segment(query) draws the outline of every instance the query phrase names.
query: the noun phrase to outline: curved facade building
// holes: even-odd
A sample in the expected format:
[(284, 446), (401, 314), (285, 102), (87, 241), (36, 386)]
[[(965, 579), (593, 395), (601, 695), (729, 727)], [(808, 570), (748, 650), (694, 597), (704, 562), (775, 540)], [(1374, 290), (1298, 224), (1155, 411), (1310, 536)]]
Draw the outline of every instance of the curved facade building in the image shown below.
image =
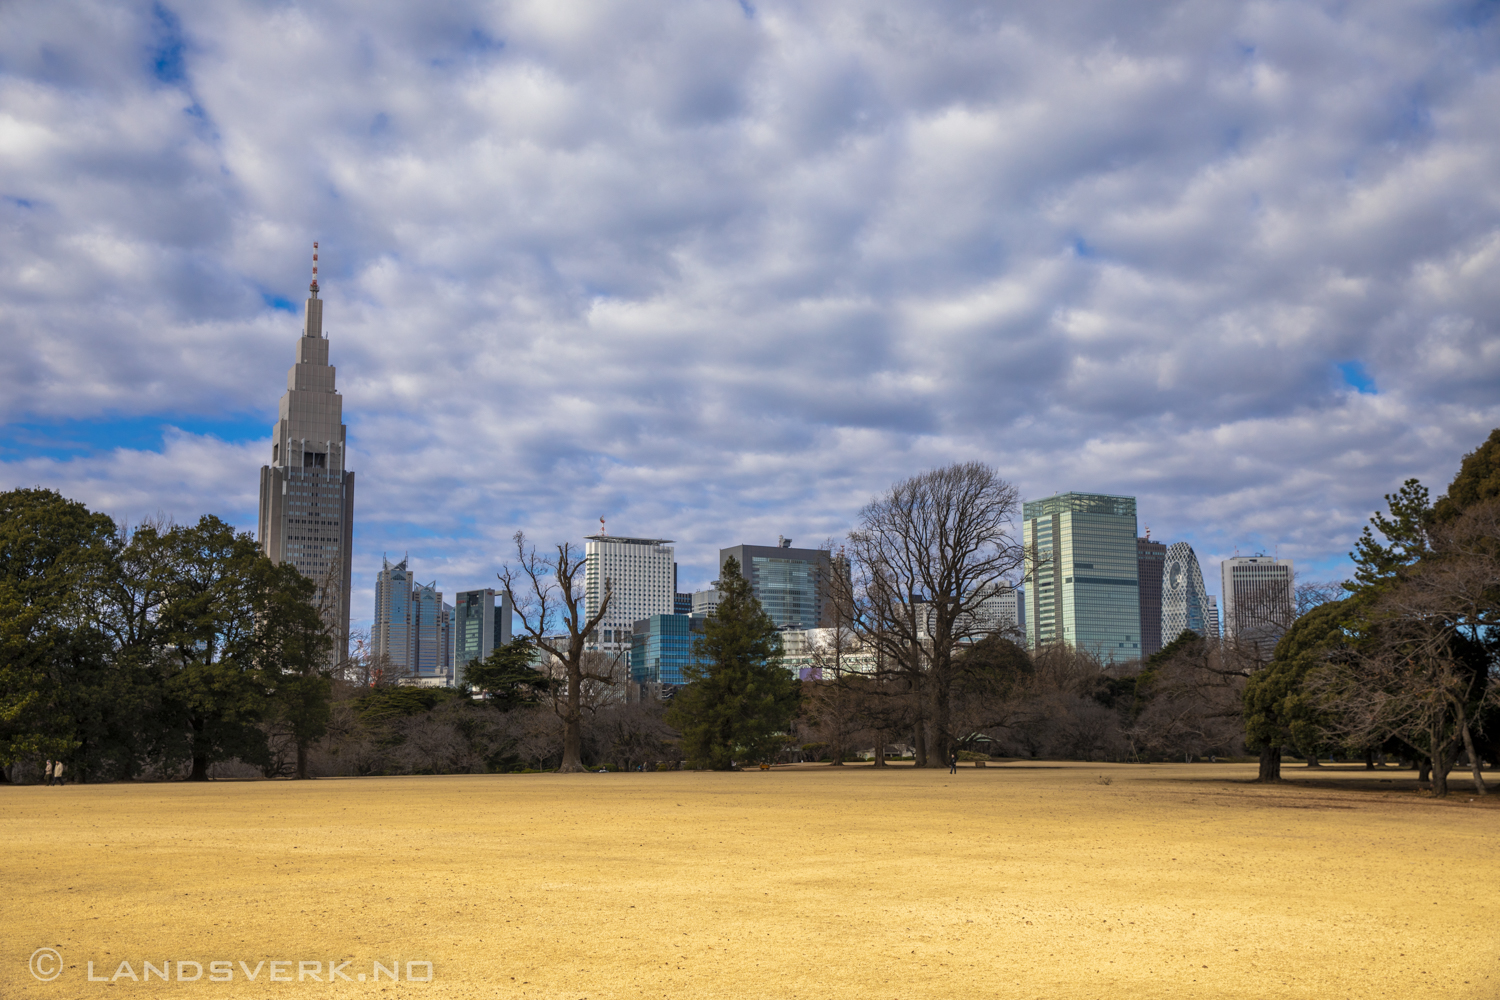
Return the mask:
[(1161, 593), (1161, 641), (1163, 645), (1171, 643), (1185, 630), (1190, 630), (1201, 636), (1209, 635), (1210, 604), (1198, 559), (1189, 543), (1177, 542), (1167, 548), (1162, 572)]

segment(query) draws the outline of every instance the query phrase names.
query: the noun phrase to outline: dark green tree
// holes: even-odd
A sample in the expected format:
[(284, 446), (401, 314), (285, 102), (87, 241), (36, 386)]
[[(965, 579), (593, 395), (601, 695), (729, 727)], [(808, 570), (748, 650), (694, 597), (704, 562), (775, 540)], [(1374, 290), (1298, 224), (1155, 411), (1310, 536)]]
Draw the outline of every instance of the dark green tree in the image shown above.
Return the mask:
[(21, 489), (0, 493), (0, 641), (0, 766), (8, 766), (23, 758), (67, 759), (80, 745), (69, 700), (77, 696), (82, 674), (92, 676), (102, 669), (105, 649), (91, 616), (95, 595), (110, 572), (116, 541), (113, 521), (51, 490)]
[(1246, 744), (1260, 753), (1259, 781), (1280, 781), (1281, 748), (1287, 743), (1314, 752), (1323, 741), (1323, 709), (1317, 697), (1306, 688), (1307, 675), (1328, 662), (1330, 656), (1350, 656), (1360, 639), (1364, 612), (1370, 599), (1353, 595), (1343, 601), (1322, 604), (1300, 617), (1279, 641), (1268, 665), (1248, 676), (1243, 697)]
[(1500, 429), (1495, 429), (1479, 448), (1465, 456), (1459, 472), (1449, 487), (1446, 494), (1435, 503), (1432, 513), (1433, 522), (1447, 524), (1455, 520), (1464, 511), (1485, 501), (1500, 497)]
[(471, 663), (465, 668), (464, 679), (471, 689), (481, 694), (486, 702), (501, 711), (510, 711), (521, 708), (536, 707), (542, 703), (542, 695), (551, 689), (553, 680), (532, 666), (536, 649), (525, 637), (516, 637), (508, 644), (496, 648), (482, 661)]
[(696, 661), (685, 669), (689, 684), (677, 694), (667, 715), (667, 722), (681, 732), (683, 750), (693, 767), (730, 770), (736, 761), (763, 762), (773, 759), (797, 710), (800, 685), (782, 665), (782, 648), (774, 623), (756, 599), (735, 558), (725, 561), (717, 586), (722, 596), (716, 612), (706, 620), (703, 636), (696, 645)]
[(272, 691), (271, 717), (290, 734), (296, 753), (294, 778), (308, 779), (308, 754), (312, 744), (327, 733), (332, 713), (332, 686), (330, 656), (335, 641), (316, 605), (317, 585), (287, 562), (276, 566), (263, 557), (252, 564), (256, 613), (256, 629), (246, 651), (253, 660), (257, 672)]
[[(190, 780), (206, 780), (210, 763), (232, 758), (264, 767), (271, 763), (263, 723), (281, 711), (301, 745), (305, 771), (305, 746), (328, 722), (320, 701), (326, 701), (329, 689), (323, 669), (331, 641), (312, 601), (317, 586), (289, 565), (275, 566), (261, 554), (253, 538), (208, 515), (194, 526), (171, 528), (164, 539), (172, 560), (172, 578), (159, 613), (166, 643), (155, 659), (161, 680), (161, 755), (168, 766), (177, 761), (191, 761)], [(287, 693), (279, 704), (275, 699), (284, 681)]]
[[(1432, 515), (1428, 491), (1417, 479), (1407, 479), (1395, 494), (1386, 494), (1389, 516), (1376, 513), (1365, 528), (1350, 557), (1355, 565), (1355, 579), (1344, 584), (1347, 590), (1358, 593), (1383, 589), (1396, 580), (1402, 570), (1413, 565), (1427, 553), (1429, 548), (1428, 529)], [(1377, 539), (1372, 526), (1384, 540)]]

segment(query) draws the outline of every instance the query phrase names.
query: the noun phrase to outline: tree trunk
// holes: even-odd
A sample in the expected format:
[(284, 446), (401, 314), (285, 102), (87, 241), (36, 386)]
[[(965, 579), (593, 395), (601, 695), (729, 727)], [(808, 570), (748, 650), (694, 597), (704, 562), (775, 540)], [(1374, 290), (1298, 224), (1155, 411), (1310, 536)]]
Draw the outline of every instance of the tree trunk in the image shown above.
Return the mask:
[(1432, 751), (1432, 765), (1431, 782), (1432, 792), (1435, 797), (1445, 797), (1448, 793), (1447, 776), (1449, 768), (1446, 749), (1441, 743), (1439, 726), (1435, 722), (1430, 729), (1430, 743)]
[(297, 780), (308, 780), (308, 745), (306, 740), (298, 740), (296, 743), (296, 772), (295, 776)]
[(1365, 770), (1375, 770), (1374, 753), (1373, 749), (1367, 747), (1364, 752)]
[(1468, 757), (1472, 776), (1477, 795), (1487, 795), (1487, 789), (1482, 776), (1482, 762), (1475, 748), (1465, 714), (1461, 706), (1459, 716), (1460, 729), (1464, 748)]
[(876, 738), (875, 750), (872, 767), (883, 768), (888, 766), (885, 759), (885, 731), (880, 731), (875, 734)]
[(574, 661), (568, 665), (567, 709), (563, 717), (564, 727), (564, 742), (562, 762), (558, 769), (558, 773), (579, 773), (585, 770), (581, 761), (581, 698), (582, 676), (581, 665), (577, 660), (575, 655)]
[(1315, 751), (1306, 755), (1307, 767), (1321, 767), (1316, 751)]
[(1423, 757), (1417, 761), (1416, 766), (1419, 771), (1418, 779), (1420, 785), (1430, 785), (1431, 761), (1429, 757)]
[(1266, 745), (1260, 749), (1258, 781), (1265, 782), (1281, 781), (1281, 747)]
[(927, 761), (928, 757), (926, 731), (926, 724), (924, 719), (918, 719), (915, 726), (914, 739), (914, 767), (921, 768), (928, 766)]
[(932, 673), (929, 677), (929, 688), (931, 692), (929, 754), (929, 766), (946, 769), (954, 749), (950, 729), (951, 714), (950, 709), (951, 685), (945, 669), (934, 662)]
[(200, 718), (195, 718), (190, 721), (194, 736), (194, 751), (192, 759), (192, 768), (188, 781), (207, 781), (208, 758), (206, 753), (202, 752), (199, 746), (205, 726), (204, 720)]

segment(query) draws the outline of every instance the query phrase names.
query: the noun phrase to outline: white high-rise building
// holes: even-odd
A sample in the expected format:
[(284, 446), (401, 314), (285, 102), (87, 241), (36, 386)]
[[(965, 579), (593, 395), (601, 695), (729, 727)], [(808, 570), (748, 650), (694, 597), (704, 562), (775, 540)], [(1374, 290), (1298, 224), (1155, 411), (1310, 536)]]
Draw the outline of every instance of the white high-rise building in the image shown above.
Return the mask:
[(1224, 637), (1228, 641), (1255, 644), (1268, 653), (1295, 618), (1294, 573), (1293, 560), (1259, 556), (1236, 556), (1225, 560), (1221, 565)]
[(675, 556), (671, 540), (618, 537), (601, 534), (586, 538), (585, 614), (592, 619), (602, 604), (605, 584), (608, 580), (611, 595), (606, 614), (585, 648), (613, 654), (628, 654), (631, 646), (634, 623), (654, 615), (672, 615), (675, 609)]
[(1193, 549), (1188, 543), (1178, 542), (1167, 547), (1162, 570), (1161, 599), (1161, 637), (1163, 646), (1173, 642), (1185, 631), (1191, 631), (1200, 636), (1209, 636), (1209, 597), (1206, 591), (1200, 564)]
[(329, 343), (322, 331), (323, 302), (318, 297), (317, 246), (315, 242), (312, 279), (305, 307), (305, 323), (273, 433), (271, 463), (261, 468), (258, 541), (263, 553), (275, 563), (289, 562), (318, 585), (317, 599), (335, 633), (334, 662), (343, 663), (348, 657), (354, 473), (346, 469), (346, 430), (342, 420), (342, 399), (335, 387), (336, 369), (329, 364)]

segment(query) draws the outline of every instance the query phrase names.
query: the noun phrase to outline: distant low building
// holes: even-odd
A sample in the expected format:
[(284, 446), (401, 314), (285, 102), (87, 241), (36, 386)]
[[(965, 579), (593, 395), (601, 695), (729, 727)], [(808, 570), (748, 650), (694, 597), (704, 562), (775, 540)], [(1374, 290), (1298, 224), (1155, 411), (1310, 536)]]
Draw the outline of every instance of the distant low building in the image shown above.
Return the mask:
[(690, 613), (693, 617), (704, 618), (714, 614), (722, 598), (722, 593), (716, 589), (692, 592), (691, 599)]
[(782, 665), (800, 680), (831, 680), (843, 673), (873, 673), (878, 665), (875, 653), (860, 646), (846, 630), (842, 635), (845, 648), (839, 649), (840, 631), (834, 627), (803, 630), (784, 630), (779, 633), (783, 650)]

